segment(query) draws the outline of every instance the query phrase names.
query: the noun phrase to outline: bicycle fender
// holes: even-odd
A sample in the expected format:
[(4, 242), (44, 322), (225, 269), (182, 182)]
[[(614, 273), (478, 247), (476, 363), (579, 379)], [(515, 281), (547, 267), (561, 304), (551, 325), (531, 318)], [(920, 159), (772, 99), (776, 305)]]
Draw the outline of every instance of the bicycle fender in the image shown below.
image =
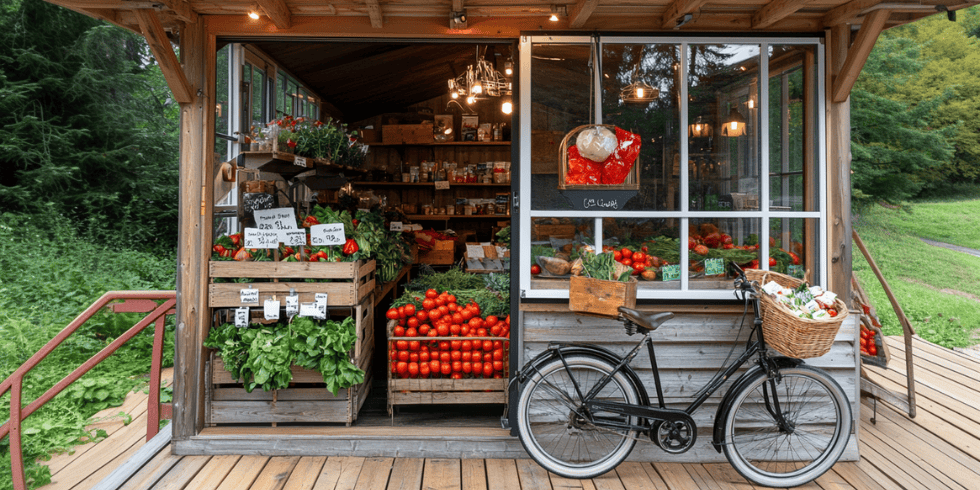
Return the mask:
[[(712, 446), (720, 453), (722, 452), (722, 447), (725, 443), (724, 426), (724, 422), (731, 408), (731, 400), (735, 394), (741, 391), (757, 374), (763, 370), (761, 366), (755, 365), (738, 378), (732, 385), (724, 396), (718, 407), (714, 421)], [(803, 360), (789, 357), (773, 357), (769, 359), (780, 368), (789, 368), (798, 366), (805, 363)]]
[[(623, 359), (610, 350), (603, 347), (587, 344), (578, 344), (570, 343), (550, 346), (525, 365), (515, 378), (522, 383), (531, 372), (537, 372), (539, 366), (554, 359), (559, 358), (559, 351), (563, 355), (585, 354), (595, 356), (616, 366)], [(649, 405), (649, 397), (644, 385), (635, 371), (627, 364), (621, 370), (633, 384), (640, 396), (641, 404)]]

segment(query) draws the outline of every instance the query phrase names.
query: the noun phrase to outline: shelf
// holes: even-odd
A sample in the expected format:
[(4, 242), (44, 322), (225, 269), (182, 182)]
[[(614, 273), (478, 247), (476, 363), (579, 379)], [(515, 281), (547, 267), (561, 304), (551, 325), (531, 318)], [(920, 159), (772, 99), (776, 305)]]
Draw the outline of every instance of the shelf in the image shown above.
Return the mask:
[(443, 142), (421, 143), (417, 143), (413, 144), (409, 143), (390, 143), (386, 144), (381, 142), (363, 143), (369, 146), (386, 146), (390, 147), (407, 146), (510, 146), (512, 142), (510, 141), (500, 141), (478, 142), (466, 141), (468, 142)]
[(410, 220), (423, 221), (447, 221), (451, 219), (508, 219), (512, 216), (506, 214), (484, 215), (418, 215), (412, 214), (405, 217)]
[(352, 172), (362, 174), (366, 174), (367, 170), (336, 164), (329, 160), (306, 157), (307, 163), (307, 167), (295, 166), (296, 155), (291, 153), (264, 151), (246, 151), (239, 154), (252, 161), (264, 161), (269, 162), (264, 165), (259, 167), (259, 171), (265, 171), (283, 174), (290, 174), (294, 175), (320, 167), (340, 171)]
[[(435, 183), (431, 182), (408, 183), (402, 182), (381, 182), (357, 181), (351, 183), (356, 186), (367, 186), (384, 187), (388, 186), (423, 187), (434, 187)], [(510, 187), (511, 183), (450, 183), (450, 188), (457, 187)]]

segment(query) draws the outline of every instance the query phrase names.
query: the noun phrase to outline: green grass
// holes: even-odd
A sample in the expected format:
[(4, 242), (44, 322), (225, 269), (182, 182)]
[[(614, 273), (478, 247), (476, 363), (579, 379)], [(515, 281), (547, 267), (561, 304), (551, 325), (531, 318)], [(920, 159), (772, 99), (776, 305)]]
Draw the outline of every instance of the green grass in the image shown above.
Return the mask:
[[(853, 226), (865, 243), (917, 334), (932, 342), (949, 347), (962, 347), (980, 343), (980, 257), (929, 245), (921, 241), (921, 237), (972, 248), (980, 248), (980, 199), (964, 199), (939, 202), (915, 202), (898, 211), (875, 205), (854, 216)], [(903, 331), (883, 289), (859, 249), (854, 246), (852, 267), (876, 307), (887, 335), (900, 335)]]

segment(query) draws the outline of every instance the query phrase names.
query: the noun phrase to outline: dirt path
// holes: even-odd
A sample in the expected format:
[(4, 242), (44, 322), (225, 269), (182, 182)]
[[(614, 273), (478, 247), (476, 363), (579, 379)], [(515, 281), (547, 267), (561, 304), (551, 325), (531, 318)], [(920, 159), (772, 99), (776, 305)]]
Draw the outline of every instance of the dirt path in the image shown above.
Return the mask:
[(980, 250), (969, 248), (951, 244), (936, 241), (923, 238), (920, 237), (920, 240), (930, 245), (944, 248), (980, 257)]

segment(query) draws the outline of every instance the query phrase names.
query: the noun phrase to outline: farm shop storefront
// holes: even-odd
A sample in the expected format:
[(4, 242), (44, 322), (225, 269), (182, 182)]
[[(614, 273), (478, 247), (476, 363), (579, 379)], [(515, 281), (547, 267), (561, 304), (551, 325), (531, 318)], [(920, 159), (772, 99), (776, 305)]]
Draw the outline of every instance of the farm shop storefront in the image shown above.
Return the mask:
[[(679, 357), (699, 357), (695, 344), (711, 344), (710, 332), (694, 333), (691, 324), (709, 327), (714, 319), (731, 333), (739, 309), (729, 302), (719, 280), (712, 281), (707, 264), (690, 264), (698, 250), (684, 249), (684, 239), (697, 235), (713, 257), (704, 239), (718, 231), (744, 247), (754, 233), (758, 239), (760, 267), (767, 268), (769, 252), (782, 248), (796, 255), (811, 279), (847, 297), (850, 256), (848, 154), (849, 126), (847, 95), (880, 30), (936, 13), (932, 5), (837, 1), (813, 7), (805, 2), (775, 2), (770, 5), (740, 2), (634, 2), (629, 5), (583, 1), (561, 6), (535, 5), (536, 9), (497, 4), (477, 7), (454, 1), (450, 9), (445, 4), (394, 5), (383, 2), (300, 5), (290, 1), (224, 2), (173, 1), (157, 5), (61, 0), (54, 2), (145, 35), (181, 107), (181, 206), (178, 337), (177, 341), (174, 437), (177, 452), (249, 452), (307, 454), (340, 453), (381, 454), (405, 446), (420, 455), (506, 455), (519, 446), (504, 432), (429, 431), (424, 440), (410, 439), (418, 430), (270, 427), (216, 435), (205, 431), (207, 350), (201, 346), (212, 323), (207, 291), (212, 234), (214, 150), (216, 47), (231, 40), (304, 38), (491, 39), (511, 41), (548, 27), (557, 33), (606, 32), (595, 42), (620, 46), (622, 79), (611, 78), (623, 87), (656, 67), (623, 63), (645, 50), (625, 54), (625, 45), (676, 45), (676, 82), (660, 68), (659, 79), (640, 80), (657, 89), (658, 102), (646, 106), (674, 119), (673, 133), (652, 134), (653, 128), (671, 126), (618, 119), (604, 100), (605, 70), (593, 70), (582, 80), (580, 66), (571, 70), (577, 86), (559, 88), (591, 98), (573, 119), (555, 111), (553, 121), (536, 125), (529, 111), (535, 102), (534, 83), (548, 80), (534, 73), (535, 63), (604, 58), (607, 53), (544, 56), (551, 60), (533, 58), (530, 38), (522, 44), (520, 70), (521, 124), (515, 127), (514, 145), (520, 150), (512, 202), (517, 244), (512, 299), (525, 295), (513, 334), (511, 370), (516, 369), (527, 352), (567, 330), (566, 338), (591, 338), (614, 330), (612, 323), (570, 316), (560, 308), (565, 301), (560, 279), (529, 277), (534, 242), (553, 232), (569, 244), (581, 237), (594, 243), (651, 238), (660, 246), (677, 239), (677, 269), (642, 285), (640, 298), (684, 315), (660, 331)], [(657, 182), (657, 190), (640, 192), (651, 201), (613, 210), (601, 220), (587, 211), (557, 206), (556, 176), (542, 188), (543, 207), (534, 208), (534, 177), (547, 180), (557, 170), (535, 170), (534, 131), (545, 131), (545, 145), (562, 132), (591, 123), (608, 123), (642, 136), (639, 183)], [(776, 54), (795, 56), (810, 51), (816, 63), (785, 59), (789, 70), (812, 70), (817, 82), (806, 88), (816, 100), (816, 114), (806, 116), (802, 133), (776, 115), (775, 88), (746, 87), (745, 75), (767, 84), (782, 69)], [(680, 65), (702, 59), (685, 51), (702, 44), (716, 46), (753, 44), (758, 46), (755, 65), (743, 63), (745, 52), (705, 64), (744, 69), (713, 81), (714, 101), (692, 81), (697, 67)], [(619, 32), (745, 35), (761, 36), (764, 32), (823, 35), (824, 50), (805, 39), (714, 37), (673, 39), (613, 38)], [(812, 110), (791, 79), (785, 107)], [(678, 377), (693, 376), (719, 364), (704, 361)], [(777, 147), (790, 153), (785, 159), (775, 156), (773, 138), (782, 139), (785, 127), (788, 141)], [(857, 370), (854, 360), (833, 360), (836, 371)], [(587, 38), (561, 40), (576, 50), (593, 42)], [(173, 52), (167, 38), (179, 36), (181, 61)], [(777, 171), (780, 188), (759, 175)], [(557, 24), (550, 24), (544, 11), (560, 10)], [(719, 457), (710, 451), (687, 452), (689, 457)], [(258, 20), (247, 20), (246, 13), (258, 3)], [(852, 345), (856, 334), (845, 326), (841, 333)], [(799, 203), (781, 197), (784, 189), (804, 200)], [(679, 98), (672, 109), (662, 101), (668, 95)], [(736, 127), (721, 132), (729, 114)], [(747, 134), (740, 132), (736, 115), (742, 116)], [(466, 21), (449, 11), (467, 10)], [(535, 40), (544, 49), (555, 39)], [(612, 199), (624, 205), (635, 196)], [(793, 149), (793, 141), (805, 146), (802, 152)], [(748, 93), (757, 95), (749, 109)], [(730, 342), (734, 332), (716, 342)], [(636, 452), (637, 457), (664, 457)]]

